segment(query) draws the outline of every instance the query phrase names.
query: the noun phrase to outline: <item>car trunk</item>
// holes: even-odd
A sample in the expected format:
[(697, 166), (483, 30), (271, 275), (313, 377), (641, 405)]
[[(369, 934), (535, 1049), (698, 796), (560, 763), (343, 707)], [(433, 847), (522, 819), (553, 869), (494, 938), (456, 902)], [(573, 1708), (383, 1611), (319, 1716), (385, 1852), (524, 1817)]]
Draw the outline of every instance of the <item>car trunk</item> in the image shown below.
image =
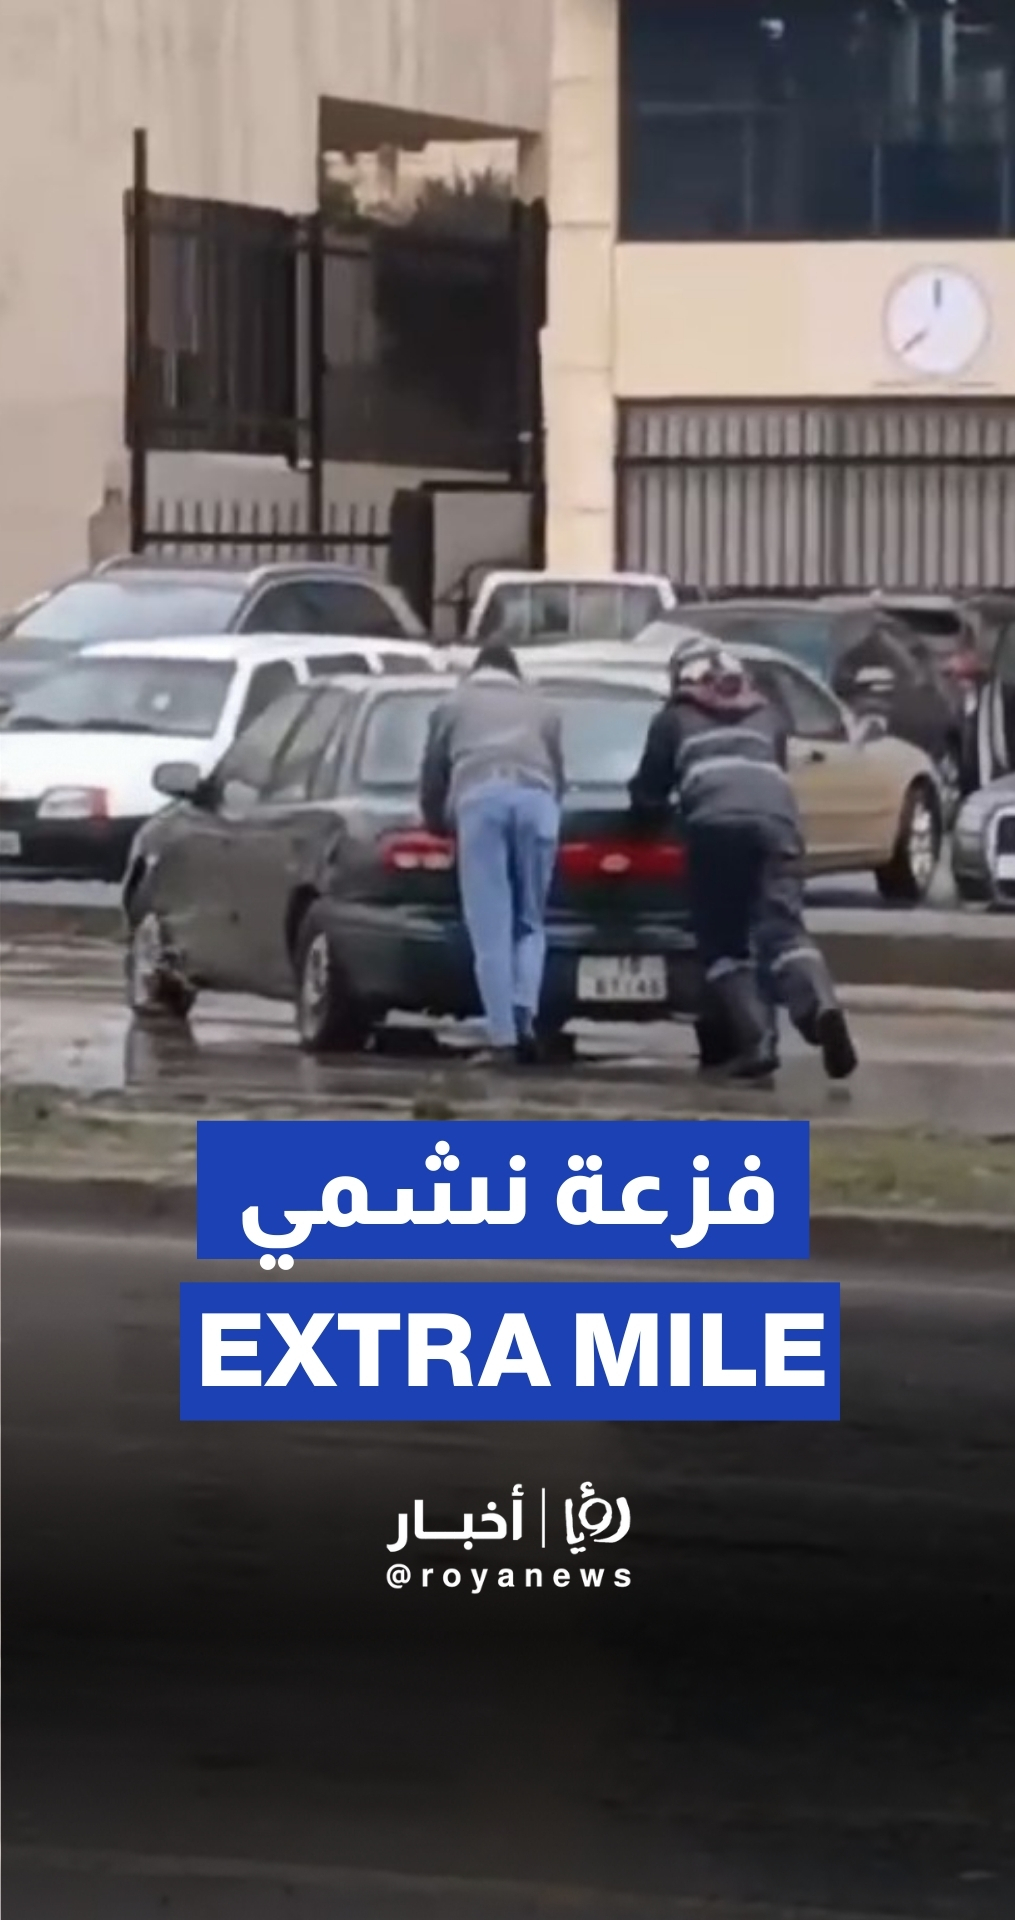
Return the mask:
[[(560, 846), (549, 906), (550, 920), (591, 921), (622, 934), (633, 920), (686, 917), (682, 846), (673, 824), (654, 832), (635, 830), (630, 811), (627, 784), (638, 763), (651, 718), (658, 709), (658, 695), (645, 689), (576, 680), (556, 683), (546, 689), (561, 711), (564, 761), (569, 782), (562, 814)], [(459, 911), (454, 840), (429, 834), (420, 825), (414, 802), (414, 784), (359, 792), (357, 800), (378, 830), (378, 859), (364, 865), (359, 878), (370, 900), (449, 913)], [(410, 726), (400, 738), (406, 753), (411, 738), (417, 766), (423, 741)]]
[[(592, 921), (622, 933), (634, 920), (686, 917), (683, 846), (674, 824), (654, 833), (633, 830), (626, 790), (607, 787), (570, 794), (562, 813), (560, 842), (549, 904), (549, 919)], [(459, 905), (454, 838), (430, 834), (420, 826), (412, 806), (401, 804), (386, 808), (378, 823), (378, 859), (363, 870), (357, 894), (375, 901), (457, 914)]]

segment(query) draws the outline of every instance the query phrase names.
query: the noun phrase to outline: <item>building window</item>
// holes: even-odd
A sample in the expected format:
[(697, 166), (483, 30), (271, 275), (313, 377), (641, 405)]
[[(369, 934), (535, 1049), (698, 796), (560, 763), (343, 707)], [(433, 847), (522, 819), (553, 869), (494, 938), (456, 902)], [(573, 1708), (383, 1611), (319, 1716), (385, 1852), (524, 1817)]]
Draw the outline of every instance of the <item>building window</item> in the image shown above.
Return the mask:
[(756, 0), (621, 0), (621, 238), (633, 241), (764, 239), (991, 238), (1015, 234), (1015, 4), (1010, 0)]

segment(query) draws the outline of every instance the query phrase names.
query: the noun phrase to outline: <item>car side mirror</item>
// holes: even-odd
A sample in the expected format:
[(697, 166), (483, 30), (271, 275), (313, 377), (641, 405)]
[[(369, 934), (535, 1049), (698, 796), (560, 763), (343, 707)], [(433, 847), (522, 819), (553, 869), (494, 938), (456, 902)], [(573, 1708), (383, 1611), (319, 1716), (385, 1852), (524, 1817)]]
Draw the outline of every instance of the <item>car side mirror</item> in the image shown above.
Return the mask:
[(152, 777), (152, 783), (156, 791), (171, 799), (186, 800), (197, 806), (208, 803), (212, 783), (196, 764), (188, 762), (165, 762), (156, 768)]
[(885, 717), (878, 713), (868, 713), (858, 718), (855, 725), (855, 736), (860, 744), (867, 744), (885, 737), (889, 731)]

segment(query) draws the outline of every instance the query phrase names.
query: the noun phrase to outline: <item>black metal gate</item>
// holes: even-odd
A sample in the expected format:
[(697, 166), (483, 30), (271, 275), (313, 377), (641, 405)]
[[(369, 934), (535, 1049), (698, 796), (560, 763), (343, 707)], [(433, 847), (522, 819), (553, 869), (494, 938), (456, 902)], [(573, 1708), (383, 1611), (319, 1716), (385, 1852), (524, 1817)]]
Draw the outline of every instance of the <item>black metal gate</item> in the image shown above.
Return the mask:
[[(375, 510), (341, 518), (326, 508), (324, 478), (328, 461), (472, 472), (543, 497), (543, 446), (538, 340), (545, 309), (545, 209), (512, 202), (502, 239), (401, 229), (352, 230), (317, 213), (299, 217), (252, 206), (159, 195), (149, 186), (146, 135), (138, 131), (134, 143), (134, 182), (127, 199), (128, 341), (126, 435), (131, 457), (131, 544), (136, 552), (165, 547), (315, 553), (359, 560), (386, 548), (391, 538)], [(148, 456), (158, 450), (281, 457), (306, 480), (298, 506), (245, 508), (230, 505), (168, 516), (151, 512)]]
[(1008, 400), (913, 401), (903, 402), (625, 404), (620, 409), (617, 487), (619, 564), (666, 573), (682, 584), (709, 591), (802, 593), (870, 588), (944, 591), (1015, 586), (1015, 402)]

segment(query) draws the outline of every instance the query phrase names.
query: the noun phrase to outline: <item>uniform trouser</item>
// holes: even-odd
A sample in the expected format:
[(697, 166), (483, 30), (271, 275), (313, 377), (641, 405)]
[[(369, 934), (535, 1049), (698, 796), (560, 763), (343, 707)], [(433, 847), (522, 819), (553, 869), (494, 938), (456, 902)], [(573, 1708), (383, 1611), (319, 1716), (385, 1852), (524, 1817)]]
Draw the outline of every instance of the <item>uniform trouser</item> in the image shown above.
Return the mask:
[(492, 783), (468, 789), (456, 808), (459, 881), (463, 911), (473, 953), (475, 972), (491, 1045), (507, 1048), (519, 1038), (518, 1021), (528, 1031), (538, 1009), (546, 952), (545, 909), (554, 870), (559, 832), (559, 806), (549, 790), (503, 783)]
[[(689, 898), (693, 925), (708, 990), (728, 976), (748, 972), (757, 980), (769, 1011), (775, 1001), (783, 1003), (801, 1034), (815, 1045), (819, 1014), (838, 1003), (824, 960), (807, 936), (803, 914), (803, 846), (790, 827), (744, 819), (687, 824)], [(768, 1021), (768, 1042), (774, 1043), (774, 1021)]]
[(817, 1023), (821, 1014), (839, 1003), (825, 960), (807, 934), (804, 917), (804, 874), (803, 847), (796, 834), (776, 828), (762, 827), (761, 836), (765, 851), (753, 924), (754, 951), (764, 998), (785, 1005), (793, 1024), (812, 1045), (817, 1043)]

